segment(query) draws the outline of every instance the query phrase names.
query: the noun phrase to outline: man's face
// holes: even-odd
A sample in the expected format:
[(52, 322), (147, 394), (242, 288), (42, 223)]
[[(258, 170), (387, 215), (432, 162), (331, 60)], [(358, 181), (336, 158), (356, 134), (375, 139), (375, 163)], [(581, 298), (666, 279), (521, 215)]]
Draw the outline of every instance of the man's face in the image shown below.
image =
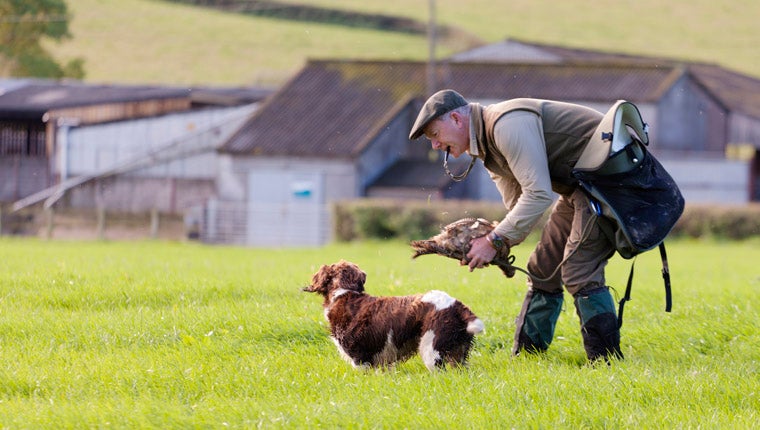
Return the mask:
[(424, 129), (424, 134), (430, 141), (433, 149), (445, 152), (449, 150), (451, 155), (456, 158), (465, 153), (469, 148), (469, 136), (465, 126), (464, 118), (457, 112), (445, 113), (440, 117), (430, 122)]

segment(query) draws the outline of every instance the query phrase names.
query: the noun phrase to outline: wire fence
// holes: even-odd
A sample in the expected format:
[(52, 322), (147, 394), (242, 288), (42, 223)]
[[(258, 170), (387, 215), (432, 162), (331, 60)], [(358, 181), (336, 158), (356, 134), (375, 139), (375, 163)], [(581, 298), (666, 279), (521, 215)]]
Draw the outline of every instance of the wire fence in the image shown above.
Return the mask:
[(329, 208), (324, 204), (299, 204), (295, 203), (269, 204), (257, 204), (211, 199), (201, 207), (193, 208), (190, 223), (198, 233), (199, 239), (204, 242), (251, 246), (272, 247), (319, 246), (328, 242), (331, 238), (331, 218)]

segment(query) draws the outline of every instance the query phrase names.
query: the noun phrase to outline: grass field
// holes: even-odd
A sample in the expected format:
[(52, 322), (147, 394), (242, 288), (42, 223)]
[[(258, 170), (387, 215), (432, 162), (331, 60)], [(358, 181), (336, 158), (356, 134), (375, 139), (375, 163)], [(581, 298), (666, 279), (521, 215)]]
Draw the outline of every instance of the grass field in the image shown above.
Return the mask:
[[(322, 24), (302, 23), (239, 15), (155, 0), (66, 0), (74, 17), (69, 27), (74, 38), (63, 43), (46, 45), (63, 61), (79, 57), (85, 59), (86, 79), (92, 82), (243, 85), (258, 84), (281, 84), (303, 66), (308, 58), (427, 59), (428, 45), (425, 37)], [(487, 43), (514, 37), (539, 42), (633, 54), (671, 57), (715, 63), (759, 77), (760, 61), (756, 48), (760, 35), (756, 20), (760, 13), (760, 2), (747, 0), (720, 2), (708, 0), (676, 0), (665, 3), (658, 0), (627, 1), (603, 0), (592, 3), (581, 1), (516, 0), (508, 2), (436, 0), (436, 14), (438, 23), (456, 27)], [(300, 3), (358, 11), (408, 17), (427, 23), (429, 2), (398, 0), (304, 0)], [(461, 42), (450, 41), (437, 49), (438, 56), (444, 57), (467, 48)]]
[[(760, 421), (760, 342), (756, 294), (760, 285), (760, 242), (674, 241), (668, 242), (674, 292), (674, 312), (665, 314), (657, 251), (638, 257), (633, 299), (627, 306), (622, 335), (626, 359), (611, 366), (587, 367), (581, 344), (577, 319), (569, 299), (559, 321), (556, 339), (546, 356), (509, 357), (514, 325), (525, 289), (523, 275), (507, 281), (495, 267), (470, 273), (451, 260), (433, 256), (411, 260), (408, 245), (396, 241), (337, 244), (317, 249), (250, 249), (161, 242), (49, 242), (32, 239), (0, 238), (0, 428), (7, 428), (683, 428), (752, 428)], [(360, 372), (342, 361), (328, 336), (319, 297), (299, 291), (319, 266), (343, 258), (357, 262), (368, 274), (367, 291), (379, 295), (401, 295), (441, 288), (468, 304), (486, 323), (486, 333), (478, 337), (467, 369), (430, 374), (417, 356), (392, 370)], [(608, 270), (608, 280), (621, 294), (630, 263), (615, 257)], [(530, 245), (515, 248), (519, 265), (524, 264)]]

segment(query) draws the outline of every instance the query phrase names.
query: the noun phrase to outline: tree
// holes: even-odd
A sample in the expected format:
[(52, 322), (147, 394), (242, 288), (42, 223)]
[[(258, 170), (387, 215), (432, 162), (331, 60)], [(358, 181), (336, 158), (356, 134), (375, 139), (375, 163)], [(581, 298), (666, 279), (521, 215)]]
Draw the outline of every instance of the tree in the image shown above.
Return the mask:
[(79, 79), (84, 77), (84, 61), (80, 58), (74, 59), (63, 65), (59, 64), (41, 43), (46, 37), (60, 42), (71, 37), (68, 26), (70, 17), (65, 0), (0, 0), (0, 75), (7, 76), (52, 78), (56, 79), (67, 77)]

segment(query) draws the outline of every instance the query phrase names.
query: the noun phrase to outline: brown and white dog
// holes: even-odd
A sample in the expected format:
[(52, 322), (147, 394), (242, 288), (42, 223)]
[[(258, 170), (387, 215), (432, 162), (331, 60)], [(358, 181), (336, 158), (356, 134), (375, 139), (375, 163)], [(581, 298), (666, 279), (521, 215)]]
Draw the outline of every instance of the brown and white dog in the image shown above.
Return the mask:
[(374, 297), (363, 292), (366, 275), (356, 264), (342, 260), (335, 264), (322, 266), (312, 277), (311, 285), (302, 289), (308, 292), (315, 292), (324, 296), (324, 314), (330, 325), (331, 337), (344, 359), (357, 368), (388, 366), (407, 359), (418, 351), (426, 367), (432, 371), (447, 364), (454, 366), (465, 365), (474, 335), (484, 331), (484, 324), (468, 307), (441, 291), (431, 291), (424, 294), (396, 297)]

